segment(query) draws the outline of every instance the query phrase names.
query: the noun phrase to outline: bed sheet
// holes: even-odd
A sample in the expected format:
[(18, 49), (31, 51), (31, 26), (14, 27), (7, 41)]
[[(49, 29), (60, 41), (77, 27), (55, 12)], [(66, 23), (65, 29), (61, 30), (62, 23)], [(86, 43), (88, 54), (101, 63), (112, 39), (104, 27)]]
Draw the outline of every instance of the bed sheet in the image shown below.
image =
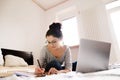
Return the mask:
[(110, 70), (102, 71), (91, 73), (87, 73), (85, 74), (77, 72), (72, 72), (64, 73), (49, 75), (44, 76), (46, 77), (37, 77), (33, 76), (25, 77), (26, 76), (19, 77), (15, 75), (10, 76), (5, 78), (1, 78), (0, 80), (120, 80), (120, 69), (112, 69)]
[(1, 78), (6, 77), (12, 76), (13, 75), (16, 73), (16, 74), (22, 72), (30, 73), (34, 73), (35, 69), (36, 66), (34, 65), (28, 65), (30, 66), (22, 67), (10, 67), (0, 66), (0, 76)]

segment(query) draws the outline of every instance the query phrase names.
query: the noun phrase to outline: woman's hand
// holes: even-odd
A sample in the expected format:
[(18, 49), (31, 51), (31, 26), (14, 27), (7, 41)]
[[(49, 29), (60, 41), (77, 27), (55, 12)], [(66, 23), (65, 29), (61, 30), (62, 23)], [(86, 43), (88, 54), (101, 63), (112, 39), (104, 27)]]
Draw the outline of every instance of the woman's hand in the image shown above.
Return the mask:
[(45, 69), (44, 68), (40, 68), (36, 67), (35, 70), (35, 75), (41, 76), (42, 75), (45, 73)]
[(48, 75), (52, 74), (63, 73), (70, 72), (70, 70), (69, 69), (59, 70), (55, 69), (57, 68), (51, 68), (48, 73)]
[(48, 70), (48, 75), (53, 74), (57, 74), (58, 72), (59, 71), (55, 68), (50, 68), (49, 72)]

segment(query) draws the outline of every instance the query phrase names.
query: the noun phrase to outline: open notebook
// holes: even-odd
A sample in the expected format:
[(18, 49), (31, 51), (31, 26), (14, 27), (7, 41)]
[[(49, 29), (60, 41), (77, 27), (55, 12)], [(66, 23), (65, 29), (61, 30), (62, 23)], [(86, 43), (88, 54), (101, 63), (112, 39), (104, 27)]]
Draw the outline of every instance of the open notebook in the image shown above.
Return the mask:
[(107, 42), (95, 41), (96, 40), (81, 39), (80, 42), (79, 52), (78, 55), (77, 64), (76, 71), (79, 72), (86, 73), (90, 72), (94, 72), (98, 71), (107, 70), (108, 68), (109, 63), (109, 59), (111, 44)]

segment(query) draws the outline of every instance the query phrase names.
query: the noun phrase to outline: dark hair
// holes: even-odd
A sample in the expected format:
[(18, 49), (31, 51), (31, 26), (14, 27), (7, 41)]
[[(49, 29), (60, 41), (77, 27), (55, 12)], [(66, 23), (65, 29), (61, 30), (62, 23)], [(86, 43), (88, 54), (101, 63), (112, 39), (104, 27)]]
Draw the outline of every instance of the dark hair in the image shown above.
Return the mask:
[(49, 27), (49, 29), (46, 34), (46, 37), (51, 35), (58, 38), (62, 38), (63, 36), (61, 29), (61, 25), (62, 27), (61, 23), (52, 23)]

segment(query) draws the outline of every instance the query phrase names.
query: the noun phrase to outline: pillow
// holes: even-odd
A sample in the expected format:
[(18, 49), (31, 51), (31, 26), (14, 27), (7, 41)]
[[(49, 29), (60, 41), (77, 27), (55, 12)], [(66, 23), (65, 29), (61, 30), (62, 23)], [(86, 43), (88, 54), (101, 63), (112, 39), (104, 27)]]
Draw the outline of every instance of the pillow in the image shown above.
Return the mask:
[(5, 58), (5, 66), (11, 67), (24, 66), (28, 66), (27, 62), (25, 62), (23, 58), (17, 56), (11, 55), (6, 55)]
[(4, 63), (2, 52), (0, 50), (0, 65), (1, 67)]

